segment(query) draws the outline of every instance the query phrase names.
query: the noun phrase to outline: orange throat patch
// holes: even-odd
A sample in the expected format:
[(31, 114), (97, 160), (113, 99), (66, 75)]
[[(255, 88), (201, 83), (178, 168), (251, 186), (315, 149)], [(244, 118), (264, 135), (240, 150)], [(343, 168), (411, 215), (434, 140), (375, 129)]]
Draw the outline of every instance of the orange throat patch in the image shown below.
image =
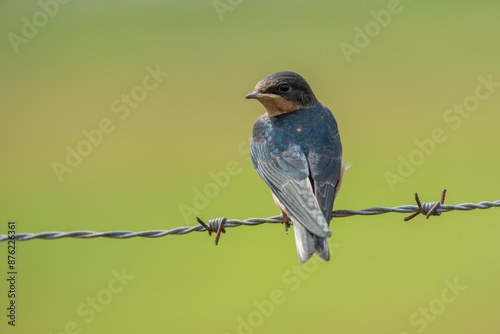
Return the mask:
[(298, 104), (288, 101), (282, 97), (278, 96), (265, 96), (258, 99), (266, 109), (269, 116), (274, 116), (282, 114), (287, 113), (300, 109), (300, 107)]

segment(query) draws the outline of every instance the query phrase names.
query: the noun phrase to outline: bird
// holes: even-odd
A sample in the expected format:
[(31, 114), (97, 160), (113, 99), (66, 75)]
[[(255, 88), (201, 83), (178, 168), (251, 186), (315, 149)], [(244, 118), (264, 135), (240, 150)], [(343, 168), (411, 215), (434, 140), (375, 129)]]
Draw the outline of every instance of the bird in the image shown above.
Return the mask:
[(268, 75), (257, 83), (254, 90), (244, 98), (257, 100), (265, 107), (266, 112), (258, 118), (253, 127), (250, 149), (251, 161), (258, 174), (271, 190), (272, 196), (285, 221), (293, 223), (297, 251), (300, 263), (304, 264), (315, 254), (327, 262), (331, 259), (327, 239), (331, 237), (330, 223), (334, 201), (340, 190), (344, 173), (348, 167), (342, 158), (342, 146), (336, 120), (330, 110), (319, 102), (305, 79), (297, 73), (289, 71), (283, 71)]

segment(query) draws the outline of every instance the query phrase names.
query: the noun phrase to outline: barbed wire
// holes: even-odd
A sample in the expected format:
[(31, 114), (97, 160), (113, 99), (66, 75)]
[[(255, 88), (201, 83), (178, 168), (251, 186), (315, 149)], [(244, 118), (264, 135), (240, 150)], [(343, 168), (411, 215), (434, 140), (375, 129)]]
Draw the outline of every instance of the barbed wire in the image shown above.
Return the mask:
[[(26, 241), (36, 239), (53, 240), (63, 238), (69, 238), (88, 239), (102, 237), (116, 239), (127, 239), (136, 237), (151, 238), (158, 238), (170, 235), (182, 235), (194, 232), (202, 232), (217, 233), (215, 240), (215, 244), (217, 244), (221, 233), (225, 233), (225, 228), (237, 227), (242, 225), (249, 226), (255, 226), (263, 224), (286, 224), (286, 231), (290, 223), (281, 216), (275, 216), (267, 218), (251, 218), (243, 220), (233, 219), (227, 219), (224, 217), (212, 219), (207, 225), (198, 217), (197, 219), (200, 225), (180, 227), (168, 230), (150, 230), (138, 232), (126, 231), (111, 231), (105, 232), (83, 231), (62, 232), (56, 231), (52, 231), (37, 233), (22, 233), (16, 234), (14, 239), (17, 241)], [(500, 200), (492, 202), (487, 201), (483, 201), (479, 203), (464, 203), (456, 205), (450, 205), (444, 204), (446, 190), (444, 190), (441, 196), (441, 202), (421, 203), (417, 194), (414, 195), (418, 205), (405, 205), (394, 207), (375, 207), (359, 210), (334, 210), (332, 214), (332, 218), (340, 218), (358, 215), (368, 216), (389, 213), (413, 213), (403, 220), (408, 221), (419, 214), (423, 214), (428, 218), (432, 215), (438, 216), (442, 213), (456, 210), (461, 211), (468, 211), (478, 209), (488, 209), (494, 207), (500, 207)], [(0, 242), (4, 242), (8, 240), (13, 240), (7, 235), (0, 235)]]

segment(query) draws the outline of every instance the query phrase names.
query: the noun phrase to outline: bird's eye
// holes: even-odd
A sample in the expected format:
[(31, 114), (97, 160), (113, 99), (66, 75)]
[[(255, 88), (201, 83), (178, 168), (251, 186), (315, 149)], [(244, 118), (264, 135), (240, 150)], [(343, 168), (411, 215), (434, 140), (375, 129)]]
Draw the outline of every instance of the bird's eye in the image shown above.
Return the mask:
[(278, 88), (281, 92), (288, 92), (290, 90), (290, 86), (288, 84), (284, 83), (285, 84), (280, 84)]

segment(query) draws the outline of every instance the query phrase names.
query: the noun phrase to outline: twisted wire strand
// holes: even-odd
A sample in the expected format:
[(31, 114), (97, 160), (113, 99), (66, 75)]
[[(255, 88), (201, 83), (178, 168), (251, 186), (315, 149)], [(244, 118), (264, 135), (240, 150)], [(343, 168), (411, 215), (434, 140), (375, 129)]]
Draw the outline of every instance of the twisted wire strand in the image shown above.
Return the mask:
[[(111, 231), (105, 232), (83, 231), (62, 232), (56, 231), (52, 231), (37, 233), (20, 233), (15, 235), (15, 241), (24, 241), (36, 239), (52, 240), (63, 238), (69, 238), (88, 239), (102, 237), (116, 239), (125, 239), (137, 237), (150, 238), (157, 238), (169, 235), (182, 235), (194, 232), (206, 232), (208, 229), (201, 225), (181, 227), (168, 230), (150, 230), (138, 232), (126, 231)], [(492, 202), (484, 201), (477, 203), (464, 203), (456, 205), (441, 204), (438, 202), (422, 203), (422, 209), (415, 205), (406, 205), (389, 208), (390, 207), (373, 207), (361, 210), (333, 210), (332, 217), (340, 218), (358, 215), (376, 215), (388, 213), (418, 213), (427, 214), (433, 206), (437, 204), (434, 215), (439, 215), (444, 212), (452, 211), (456, 210), (461, 211), (468, 211), (478, 209), (488, 209), (494, 207), (500, 207), (500, 200)], [(220, 224), (225, 228), (243, 226), (255, 226), (263, 224), (281, 224), (286, 222), (280, 215), (267, 218), (251, 218), (243, 220), (233, 219), (218, 218), (210, 220), (208, 225), (210, 233), (217, 231)], [(11, 239), (6, 235), (0, 235), (0, 242), (4, 242)]]
[[(404, 205), (391, 208), (385, 207), (374, 207), (361, 210), (333, 210), (333, 217), (346, 217), (356, 215), (375, 215), (394, 212), (395, 213), (413, 213), (420, 212), (425, 214), (438, 202), (422, 203), (422, 211), (415, 205)], [(500, 200), (498, 200), (493, 202), (485, 201), (478, 203), (464, 203), (456, 205), (440, 204), (436, 210), (438, 215), (442, 213), (456, 210), (463, 211), (468, 211), (478, 209), (488, 209), (494, 207), (500, 207)]]

